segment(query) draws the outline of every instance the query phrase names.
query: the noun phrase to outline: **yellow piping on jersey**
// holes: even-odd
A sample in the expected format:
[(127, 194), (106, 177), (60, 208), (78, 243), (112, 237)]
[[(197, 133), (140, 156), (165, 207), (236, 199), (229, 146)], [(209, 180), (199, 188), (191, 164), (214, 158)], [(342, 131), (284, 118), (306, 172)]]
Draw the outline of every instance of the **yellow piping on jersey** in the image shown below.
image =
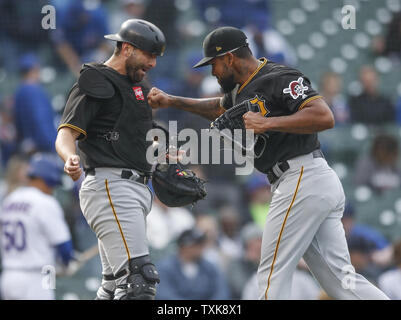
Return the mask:
[(87, 135), (87, 132), (84, 130), (76, 126), (69, 124), (65, 123), (67, 124), (62, 124), (58, 127), (57, 131), (58, 131), (62, 128), (64, 127), (68, 127), (76, 131), (77, 131), (85, 136), (86, 139)]
[(297, 184), (291, 203), (287, 211), (280, 231), (279, 236), (277, 241), (273, 259), (272, 264), (270, 269), (270, 273), (268, 279), (268, 283), (267, 288), (265, 292), (265, 300), (267, 300), (267, 293), (270, 286), (270, 281), (274, 268), (274, 264), (276, 260), (280, 242), (285, 225), (291, 209), (295, 200), (299, 187), (302, 178), (304, 167), (302, 166), (300, 175)]
[(105, 183), (105, 185), (111, 208), (118, 226), (123, 242), (127, 253), (128, 259), (131, 259), (129, 250), (124, 234), (121, 226), (119, 221), (111, 198), (109, 189), (108, 185), (108, 181), (106, 178)]
[(239, 94), (242, 90), (253, 78), (259, 71), (267, 62), (268, 60), (266, 58), (262, 58), (262, 65), (261, 63), (258, 67), (247, 80), (243, 83), (239, 89), (238, 88), (237, 94)]
[(302, 103), (298, 109), (299, 110), (303, 109), (305, 105), (309, 102), (319, 98), (322, 98), (322, 96), (318, 95), (319, 96), (315, 96), (311, 97), (304, 101)]

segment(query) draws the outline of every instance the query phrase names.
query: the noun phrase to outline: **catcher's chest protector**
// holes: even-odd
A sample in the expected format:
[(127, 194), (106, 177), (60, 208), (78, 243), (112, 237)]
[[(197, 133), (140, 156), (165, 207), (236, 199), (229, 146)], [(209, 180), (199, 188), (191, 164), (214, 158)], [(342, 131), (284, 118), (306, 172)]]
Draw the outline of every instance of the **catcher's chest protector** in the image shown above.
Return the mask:
[[(130, 167), (138, 168), (145, 172), (151, 172), (151, 166), (146, 159), (146, 150), (151, 145), (151, 141), (146, 141), (146, 134), (152, 127), (152, 110), (147, 101), (148, 88), (141, 82), (137, 83), (133, 83), (125, 76), (121, 75), (115, 71), (100, 64), (87, 64), (88, 70), (84, 72), (81, 78), (88, 72), (87, 78), (91, 79), (101, 88), (101, 90), (93, 92), (84, 92), (97, 98), (95, 95), (102, 93), (98, 91), (109, 90), (110, 83), (112, 85), (111, 94), (113, 89), (122, 99), (122, 106), (120, 115), (115, 123), (112, 131), (107, 138), (107, 143), (111, 143), (114, 150)], [(107, 105), (107, 101), (105, 101), (105, 107), (113, 109), (113, 105)], [(92, 79), (97, 77), (96, 82)], [(100, 86), (102, 80), (104, 84)]]

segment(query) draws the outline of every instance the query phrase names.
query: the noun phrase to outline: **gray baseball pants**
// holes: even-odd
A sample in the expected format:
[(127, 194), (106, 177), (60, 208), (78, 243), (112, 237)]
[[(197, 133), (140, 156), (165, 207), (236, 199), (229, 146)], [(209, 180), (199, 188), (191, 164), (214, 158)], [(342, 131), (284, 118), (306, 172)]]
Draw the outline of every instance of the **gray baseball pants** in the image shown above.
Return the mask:
[[(130, 179), (125, 179), (121, 178), (121, 171), (124, 169), (116, 168), (96, 168), (96, 174), (87, 176), (83, 182), (80, 191), (80, 204), (83, 214), (89, 225), (95, 233), (98, 239), (99, 245), (99, 251), (102, 264), (103, 274), (111, 274), (115, 275), (128, 268), (128, 260), (137, 257), (143, 256), (149, 254), (146, 232), (146, 216), (150, 212), (153, 200), (153, 196), (149, 188), (145, 185)], [(125, 275), (115, 280), (115, 286), (126, 284), (127, 272)], [(115, 295), (116, 298), (123, 294), (123, 290), (117, 289)]]
[(299, 261), (303, 257), (314, 276), (328, 295), (335, 299), (388, 299), (386, 295), (355, 271), (351, 264), (345, 235), (341, 220), (344, 208), (345, 196), (341, 183), (337, 175), (328, 165), (324, 158), (313, 158), (312, 153), (288, 160), (290, 168), (271, 186), (273, 195), (264, 230), (262, 243), (261, 258), (258, 273), (259, 299), (263, 300), (272, 299), (290, 299), (293, 274)]

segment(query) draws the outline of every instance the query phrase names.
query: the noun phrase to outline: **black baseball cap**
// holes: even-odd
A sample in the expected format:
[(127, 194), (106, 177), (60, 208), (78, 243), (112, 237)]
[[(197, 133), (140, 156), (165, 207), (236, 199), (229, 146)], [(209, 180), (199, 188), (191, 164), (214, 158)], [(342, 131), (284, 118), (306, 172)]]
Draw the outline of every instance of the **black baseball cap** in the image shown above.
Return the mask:
[(204, 40), (203, 43), (204, 58), (199, 61), (193, 68), (201, 67), (209, 64), (213, 58), (223, 55), (228, 52), (233, 51), (241, 47), (248, 46), (247, 38), (244, 32), (239, 29), (232, 27), (221, 27), (216, 29), (207, 35)]

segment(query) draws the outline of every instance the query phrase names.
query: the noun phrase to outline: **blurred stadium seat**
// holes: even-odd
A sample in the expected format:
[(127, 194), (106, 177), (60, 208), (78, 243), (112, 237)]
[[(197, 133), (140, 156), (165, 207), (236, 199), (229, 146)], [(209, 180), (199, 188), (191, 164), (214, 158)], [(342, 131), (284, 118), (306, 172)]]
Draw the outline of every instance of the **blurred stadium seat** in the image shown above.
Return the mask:
[(382, 195), (381, 196), (372, 194), (366, 201), (355, 202), (355, 206), (357, 214), (357, 221), (374, 227), (378, 230), (391, 241), (395, 241), (400, 238), (401, 222), (401, 194), (399, 190), (392, 191), (389, 191)]
[[(344, 82), (348, 84), (358, 79), (358, 71), (361, 66), (368, 63), (375, 64), (376, 60), (372, 55), (370, 50), (359, 50), (355, 37), (363, 39), (367, 37), (369, 42), (364, 46), (368, 47), (374, 36), (385, 32), (386, 25), (377, 20), (378, 12), (383, 13), (379, 16), (391, 16), (389, 1), (366, 0), (362, 1), (344, 1), (344, 4), (357, 4), (357, 15), (356, 30), (343, 30), (341, 24), (341, 9), (336, 1), (303, 0), (303, 1), (292, 1), (290, 7), (286, 1), (271, 1), (272, 17), (276, 26), (291, 44), (295, 48), (310, 46), (310, 36), (318, 31), (327, 40), (325, 46), (313, 50), (313, 54), (307, 58), (297, 50), (299, 55), (298, 68), (309, 75), (312, 82), (317, 83), (321, 74), (331, 68), (333, 72), (338, 72), (343, 76)], [(401, 83), (401, 78), (399, 72), (391, 72), (392, 68), (391, 61), (383, 60), (388, 62), (391, 66), (383, 68), (388, 71), (382, 74), (382, 89), (394, 99), (397, 93), (396, 87)], [(291, 18), (297, 14), (291, 14), (292, 10), (301, 10), (302, 14), (307, 16), (304, 23), (295, 23)], [(351, 59), (345, 58), (347, 49), (346, 45), (352, 45), (357, 51), (357, 58)], [(289, 24), (293, 26), (291, 33), (283, 32), (283, 21), (285, 21), (284, 28)], [(312, 7), (313, 11), (306, 11), (307, 7)], [(341, 63), (335, 63), (337, 59), (341, 59)], [(346, 68), (341, 66), (346, 62)], [(382, 17), (382, 21), (389, 21)]]

